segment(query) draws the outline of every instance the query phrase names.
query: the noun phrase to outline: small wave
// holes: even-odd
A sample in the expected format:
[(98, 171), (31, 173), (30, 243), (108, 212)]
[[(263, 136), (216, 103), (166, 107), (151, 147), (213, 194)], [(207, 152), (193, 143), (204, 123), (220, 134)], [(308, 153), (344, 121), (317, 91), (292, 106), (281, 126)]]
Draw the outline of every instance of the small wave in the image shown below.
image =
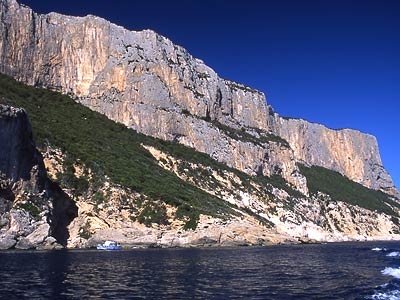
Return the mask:
[(373, 292), (375, 293), (370, 296), (368, 296), (364, 299), (386, 300), (399, 300), (400, 298), (400, 286), (396, 279), (395, 279), (390, 282), (382, 285), (376, 290)]
[(373, 251), (387, 251), (387, 249), (386, 248), (382, 248), (377, 247), (370, 249)]
[(367, 299), (385, 300), (399, 300), (400, 298), (400, 291), (398, 290), (393, 290), (395, 291), (382, 292), (378, 292), (371, 296), (372, 297)]
[(398, 268), (386, 267), (385, 269), (380, 272), (384, 275), (387, 275), (392, 276), (398, 279), (400, 279), (400, 268)]
[(392, 252), (391, 252), (386, 255), (386, 256), (391, 257), (396, 257), (400, 256), (400, 252), (396, 251)]

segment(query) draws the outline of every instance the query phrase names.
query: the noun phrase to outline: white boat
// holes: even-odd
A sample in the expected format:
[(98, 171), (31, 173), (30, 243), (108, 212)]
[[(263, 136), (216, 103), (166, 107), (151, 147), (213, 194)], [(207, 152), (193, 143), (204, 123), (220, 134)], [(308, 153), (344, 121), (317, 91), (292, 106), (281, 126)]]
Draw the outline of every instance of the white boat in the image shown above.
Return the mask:
[(122, 246), (118, 243), (114, 241), (106, 241), (102, 244), (98, 244), (96, 248), (99, 250), (121, 250), (122, 248)]

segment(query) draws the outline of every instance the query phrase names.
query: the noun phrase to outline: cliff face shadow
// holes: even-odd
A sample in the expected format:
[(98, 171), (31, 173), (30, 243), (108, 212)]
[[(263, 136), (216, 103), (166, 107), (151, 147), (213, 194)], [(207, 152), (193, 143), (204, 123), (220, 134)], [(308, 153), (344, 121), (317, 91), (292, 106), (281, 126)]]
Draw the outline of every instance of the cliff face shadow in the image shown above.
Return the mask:
[(67, 243), (69, 236), (68, 226), (72, 221), (72, 220), (78, 216), (78, 208), (74, 200), (73, 200), (60, 188), (58, 184), (50, 181), (49, 183), (49, 187), (52, 192), (53, 204), (53, 209), (51, 215), (50, 225), (51, 227), (51, 234), (57, 241), (57, 242), (65, 247)]

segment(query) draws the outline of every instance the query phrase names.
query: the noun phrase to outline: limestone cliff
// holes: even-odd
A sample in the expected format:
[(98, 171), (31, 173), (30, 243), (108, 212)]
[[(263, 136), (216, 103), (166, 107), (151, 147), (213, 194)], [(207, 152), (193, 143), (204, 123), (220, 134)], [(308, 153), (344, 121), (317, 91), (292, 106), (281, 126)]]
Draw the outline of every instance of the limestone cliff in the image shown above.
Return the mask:
[(26, 113), (21, 109), (17, 109), (7, 106), (0, 105), (0, 249), (6, 249), (14, 247), (22, 249), (41, 247), (51, 248), (58, 247), (56, 243), (65, 244), (67, 239), (66, 232), (66, 226), (71, 220), (75, 214), (73, 202), (69, 200), (57, 186), (48, 180), (41, 154), (36, 148), (32, 138), (32, 130)]
[[(73, 96), (76, 100), (116, 121), (120, 122), (142, 133), (167, 140), (174, 140), (197, 149), (228, 165), (253, 175), (280, 175), (306, 196), (308, 191), (305, 179), (295, 164), (300, 161), (333, 169), (366, 186), (396, 194), (397, 192), (389, 175), (382, 166), (376, 141), (368, 135), (348, 130), (335, 131), (306, 122), (287, 121), (274, 114), (263, 93), (237, 83), (222, 79), (200, 60), (192, 57), (186, 50), (167, 39), (150, 30), (137, 32), (127, 30), (95, 16), (73, 17), (53, 13), (40, 15), (12, 0), (0, 0), (0, 71), (30, 85), (47, 87)], [(277, 139), (275, 135), (279, 135), (282, 139)]]
[(394, 186), (391, 178), (384, 168), (380, 158), (377, 140), (374, 136), (350, 129), (334, 130), (327, 128), (321, 124), (311, 123), (301, 119), (282, 118), (275, 114), (273, 123), (276, 134), (287, 140), (294, 152), (295, 158), (310, 165), (316, 165), (331, 169), (344, 174), (352, 180), (370, 188), (383, 191), (389, 194), (399, 196), (398, 192)]
[[(2, 214), (0, 220), (0, 248), (51, 247), (55, 239), (68, 247), (91, 247), (106, 239), (113, 239), (123, 244), (125, 248), (149, 246), (156, 247), (244, 245), (262, 245), (285, 242), (332, 241), (382, 239), (398, 239), (400, 230), (400, 204), (387, 195), (366, 188), (333, 171), (319, 167), (309, 167), (299, 163), (300, 172), (306, 176), (310, 192), (308, 196), (296, 190), (279, 176), (262, 176), (262, 169), (255, 177), (233, 168), (191, 148), (143, 135), (114, 122), (61, 94), (42, 89), (37, 89), (17, 82), (8, 76), (0, 75), (0, 103), (22, 107), (29, 112), (43, 157), (35, 149), (26, 115), (23, 110), (5, 107), (0, 122), (1, 165), (3, 169), (0, 192)], [(268, 139), (288, 150), (287, 142), (254, 130), (253, 136), (242, 130), (234, 130), (214, 121), (215, 126), (228, 137), (257, 145)], [(12, 174), (25, 174), (24, 179)], [(43, 169), (43, 161), (47, 172), (48, 180)]]

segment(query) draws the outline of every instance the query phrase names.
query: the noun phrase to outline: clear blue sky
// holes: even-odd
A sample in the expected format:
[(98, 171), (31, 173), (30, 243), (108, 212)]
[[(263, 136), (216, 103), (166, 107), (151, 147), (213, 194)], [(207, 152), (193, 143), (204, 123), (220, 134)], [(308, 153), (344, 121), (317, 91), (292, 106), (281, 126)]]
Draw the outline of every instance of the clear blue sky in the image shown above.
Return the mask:
[(131, 30), (152, 29), (187, 49), (194, 56), (201, 59), (224, 78), (240, 82), (262, 91), (267, 95), (267, 100), (280, 115), (291, 117), (299, 117), (314, 122), (321, 123), (331, 128), (351, 128), (372, 134), (377, 137), (383, 163), (395, 182), (396, 186), (400, 188), (400, 135), (399, 131), (400, 99), (400, 1), (370, 0), (322, 0), (318, 1), (310, 0), (257, 0), (238, 1), (226, 0), (148, 0), (138, 1), (116, 0), (111, 1), (89, 0), (84, 1), (64, 0), (20, 0), (41, 14), (53, 11), (73, 15), (98, 15)]

